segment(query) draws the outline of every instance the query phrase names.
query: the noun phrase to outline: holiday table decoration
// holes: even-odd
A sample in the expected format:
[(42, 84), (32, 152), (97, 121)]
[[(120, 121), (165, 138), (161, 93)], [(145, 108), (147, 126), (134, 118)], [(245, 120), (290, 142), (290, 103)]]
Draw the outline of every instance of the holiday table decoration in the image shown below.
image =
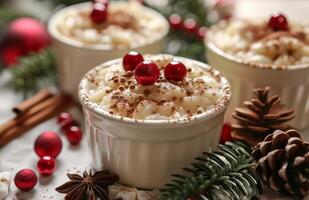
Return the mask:
[(57, 157), (60, 153), (62, 149), (62, 143), (61, 139), (58, 135), (57, 133), (50, 131), (46, 131), (39, 135), (35, 141), (34, 148), (35, 151), (37, 155), (41, 158), (42, 158), (45, 156), (49, 156), (53, 158), (57, 158)]
[(14, 181), (17, 188), (23, 191), (28, 191), (33, 189), (36, 185), (38, 180), (37, 176), (34, 171), (33, 171), (30, 169), (23, 169), (19, 171), (18, 171), (15, 176)]
[(183, 169), (192, 175), (183, 175), (177, 174), (173, 175), (174, 179), (166, 185), (164, 189), (160, 190), (160, 200), (168, 200), (173, 199), (177, 200), (192, 199), (190, 200), (199, 199), (249, 199), (257, 197), (261, 194), (262, 186), (259, 179), (255, 174), (253, 169), (254, 161), (251, 155), (251, 151), (250, 147), (243, 143), (237, 142), (226, 142), (224, 145), (219, 145), (218, 149), (211, 153), (205, 153), (201, 156), (196, 158), (196, 161), (192, 163), (191, 167)]
[(56, 188), (57, 192), (66, 194), (65, 200), (80, 200), (89, 199), (93, 200), (99, 198), (102, 200), (109, 200), (108, 196), (107, 191), (108, 186), (118, 182), (118, 176), (108, 171), (104, 170), (105, 171), (98, 171), (94, 173), (85, 171), (82, 176), (77, 174), (67, 174), (70, 180), (70, 181)]
[(0, 200), (3, 200), (9, 193), (9, 189), (11, 181), (11, 173), (9, 172), (0, 172)]
[(26, 98), (42, 89), (50, 86), (54, 86), (56, 84), (55, 69), (55, 59), (53, 51), (50, 49), (45, 49), (37, 53), (31, 53), (27, 56), (21, 57), (18, 64), (10, 68), (10, 72), (12, 77), (8, 83), (9, 88), (17, 92), (22, 94), (24, 98)]
[(262, 89), (258, 88), (253, 90), (254, 97), (249, 101), (244, 102), (245, 108), (235, 108), (233, 116), (237, 121), (231, 125), (233, 129), (232, 134), (233, 139), (237, 140), (241, 140), (246, 142), (253, 146), (260, 142), (264, 140), (267, 135), (273, 133), (274, 130), (278, 129), (282, 130), (286, 130), (291, 127), (286, 123), (294, 118), (294, 110), (285, 108), (281, 101), (280, 97), (276, 95), (269, 97), (269, 92), (270, 88), (268, 87)]
[(266, 184), (272, 189), (279, 192), (292, 195), (294, 197), (303, 198), (309, 194), (309, 144), (303, 141), (298, 131), (291, 129), (286, 131), (278, 130), (274, 131), (273, 134), (269, 135), (261, 142), (254, 147), (253, 156), (258, 164), (256, 170)]
[(24, 56), (32, 52), (37, 52), (51, 44), (51, 39), (47, 32), (44, 24), (38, 20), (33, 18), (27, 17), (21, 17), (13, 21), (8, 25), (7, 32), (2, 41), (0, 52), (0, 56), (6, 66), (13, 65), (17, 64), (19, 57)]
[(52, 157), (48, 156), (45, 156), (41, 157), (37, 164), (37, 168), (39, 173), (43, 176), (49, 176), (53, 174), (56, 168), (56, 160)]
[(18, 113), (14, 118), (6, 122), (0, 126), (0, 148), (12, 140), (18, 137), (37, 125), (59, 114), (74, 105), (74, 102), (71, 97), (63, 94), (51, 95), (44, 91), (43, 92), (27, 100), (14, 108), (14, 111)]

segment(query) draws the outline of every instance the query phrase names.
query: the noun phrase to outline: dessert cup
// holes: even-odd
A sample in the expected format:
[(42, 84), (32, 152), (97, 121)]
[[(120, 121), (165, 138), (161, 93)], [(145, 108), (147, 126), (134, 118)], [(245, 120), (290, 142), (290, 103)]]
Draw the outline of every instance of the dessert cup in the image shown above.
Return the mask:
[(285, 66), (284, 68), (268, 67), (264, 65), (247, 62), (242, 59), (227, 53), (217, 46), (214, 41), (214, 35), (219, 28), (218, 25), (214, 25), (208, 34), (208, 38), (204, 41), (207, 48), (206, 56), (210, 65), (221, 72), (223, 76), (227, 78), (231, 85), (231, 89), (233, 96), (229, 108), (228, 108), (225, 120), (229, 122), (233, 121), (232, 113), (236, 107), (243, 106), (244, 101), (251, 99), (252, 95), (252, 90), (255, 88), (263, 88), (270, 85), (270, 93), (273, 95), (279, 95), (286, 106), (295, 110), (295, 118), (291, 123), (292, 126), (298, 129), (304, 129), (309, 127), (308, 119), (306, 120), (309, 116), (309, 64), (301, 64), (290, 66)]
[[(53, 45), (57, 58), (57, 66), (59, 85), (61, 90), (73, 96), (77, 101), (78, 97), (78, 84), (83, 75), (94, 66), (106, 61), (119, 57), (125, 54), (128, 50), (133, 48), (142, 53), (160, 53), (163, 48), (164, 39), (168, 32), (169, 28), (167, 21), (161, 14), (147, 7), (141, 7), (144, 11), (156, 17), (162, 26), (162, 32), (156, 33), (156, 37), (149, 40), (142, 44), (129, 48), (119, 48), (115, 49), (97, 45), (86, 45), (81, 42), (75, 40), (64, 35), (58, 30), (57, 25), (67, 13), (81, 10), (90, 10), (92, 4), (90, 3), (83, 3), (64, 8), (53, 15), (48, 24), (48, 29), (53, 39)], [(126, 4), (126, 2), (112, 2), (111, 4), (115, 5)]]
[(171, 178), (171, 174), (176, 173), (181, 173), (183, 167), (187, 166), (192, 161), (194, 157), (199, 155), (203, 152), (209, 152), (216, 148), (219, 142), (220, 134), (223, 123), (224, 115), (230, 100), (231, 96), (229, 83), (220, 73), (209, 66), (203, 63), (185, 58), (174, 57), (181, 61), (189, 62), (193, 65), (207, 71), (218, 82), (221, 95), (217, 103), (201, 114), (196, 115), (189, 118), (183, 118), (167, 120), (159, 119), (148, 119), (144, 120), (125, 117), (113, 114), (103, 110), (95, 103), (89, 99), (90, 82), (88, 81), (101, 69), (106, 68), (117, 63), (121, 63), (123, 59), (116, 59), (102, 64), (88, 72), (81, 81), (79, 88), (79, 96), (84, 112), (86, 124), (86, 132), (88, 139), (95, 169), (108, 169), (119, 175), (121, 183), (145, 189), (155, 189), (162, 188)]

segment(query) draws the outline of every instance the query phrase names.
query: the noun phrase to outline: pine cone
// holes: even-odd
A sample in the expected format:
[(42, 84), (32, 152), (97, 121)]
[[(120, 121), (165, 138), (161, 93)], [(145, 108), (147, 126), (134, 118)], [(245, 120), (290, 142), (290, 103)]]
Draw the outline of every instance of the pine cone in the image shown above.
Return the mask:
[(268, 98), (269, 90), (269, 86), (264, 89), (257, 89), (253, 90), (253, 94), (257, 97), (250, 100), (244, 102), (245, 108), (236, 108), (232, 116), (236, 119), (236, 123), (231, 125), (233, 129), (232, 134), (233, 139), (237, 140), (241, 140), (246, 142), (253, 146), (262, 141), (266, 136), (270, 134), (274, 131), (278, 129), (283, 130), (287, 130), (291, 127), (286, 124), (286, 122), (294, 119), (294, 111), (291, 109), (286, 109), (282, 103), (281, 105), (281, 98), (277, 95)]
[(258, 163), (256, 171), (267, 185), (272, 189), (281, 193), (293, 195), (293, 197), (304, 198), (309, 192), (309, 144), (304, 142), (301, 138), (299, 133), (295, 130), (291, 129), (285, 132), (277, 129), (273, 134), (267, 136), (263, 142), (261, 142), (254, 147), (253, 153), (253, 157)]

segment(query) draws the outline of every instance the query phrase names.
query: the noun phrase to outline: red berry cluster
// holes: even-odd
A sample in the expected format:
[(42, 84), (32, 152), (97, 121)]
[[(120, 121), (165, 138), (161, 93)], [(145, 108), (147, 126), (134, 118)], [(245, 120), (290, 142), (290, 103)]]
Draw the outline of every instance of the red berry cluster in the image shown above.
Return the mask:
[(183, 20), (181, 16), (175, 13), (169, 16), (169, 23), (172, 30), (181, 31), (185, 32), (189, 34), (193, 34), (195, 36), (199, 39), (204, 39), (207, 33), (208, 28), (204, 26), (199, 26), (197, 22), (192, 18), (190, 18)]
[(108, 0), (93, 0), (93, 4), (92, 11), (90, 15), (90, 17), (93, 23), (102, 23), (106, 21), (107, 16), (108, 12), (108, 8), (109, 2)]
[[(56, 158), (60, 153), (62, 149), (62, 141), (60, 137), (56, 132), (50, 131), (45, 131), (36, 138), (34, 145), (34, 149), (36, 153), (40, 158), (37, 164), (37, 169), (39, 173), (43, 176), (49, 176), (53, 174), (56, 168)], [(61, 129), (65, 134), (70, 143), (74, 145), (79, 144), (82, 138), (82, 133), (80, 129), (77, 124), (69, 113), (61, 113), (58, 117), (58, 123)], [(34, 188), (37, 183), (37, 176), (33, 170), (29, 169), (23, 169), (18, 172), (15, 176), (14, 180), (16, 187), (23, 191), (28, 191)]]
[(81, 130), (78, 125), (78, 124), (69, 113), (61, 113), (58, 117), (58, 123), (60, 126), (62, 132), (65, 133), (66, 137), (71, 144), (74, 145), (78, 145), (81, 141), (83, 135)]
[[(158, 66), (153, 62), (148, 60), (144, 60), (144, 59), (143, 55), (135, 51), (129, 51), (123, 58), (123, 66), (126, 71), (134, 71), (136, 81), (140, 84), (143, 85), (153, 85), (159, 78), (160, 74), (160, 70)], [(164, 76), (166, 80), (171, 81), (182, 81), (185, 77), (187, 73), (187, 70), (184, 64), (178, 61), (172, 61), (165, 67), (164, 72)]]
[(267, 27), (273, 30), (274, 31), (287, 31), (289, 30), (288, 21), (286, 17), (284, 17), (286, 16), (280, 13), (275, 13), (277, 14), (273, 14), (270, 18), (268, 22)]

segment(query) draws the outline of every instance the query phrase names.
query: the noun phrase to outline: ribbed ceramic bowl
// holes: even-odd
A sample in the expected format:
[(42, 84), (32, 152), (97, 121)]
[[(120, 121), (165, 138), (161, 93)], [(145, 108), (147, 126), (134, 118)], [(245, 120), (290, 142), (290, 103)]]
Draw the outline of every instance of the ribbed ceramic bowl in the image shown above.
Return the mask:
[(207, 55), (206, 55), (210, 65), (221, 72), (223, 76), (227, 78), (231, 85), (231, 89), (233, 94), (233, 97), (226, 115), (226, 121), (233, 122), (232, 114), (235, 108), (236, 107), (243, 106), (243, 101), (251, 99), (252, 95), (252, 90), (255, 88), (263, 88), (270, 85), (270, 93), (274, 95), (277, 94), (282, 98), (282, 101), (287, 107), (295, 109), (296, 118), (291, 123), (291, 125), (298, 129), (304, 129), (309, 127), (309, 121), (307, 120), (309, 117), (309, 65), (305, 65), (293, 66), (293, 68), (282, 69), (266, 68), (259, 65), (250, 64), (224, 52), (216, 46), (212, 40), (212, 35), (215, 34), (215, 28), (209, 31), (205, 44), (207, 48)]
[(211, 151), (217, 147), (223, 122), (225, 112), (229, 103), (231, 96), (229, 83), (220, 73), (203, 63), (184, 58), (176, 57), (181, 61), (190, 62), (197, 67), (202, 68), (209, 72), (217, 80), (221, 87), (222, 97), (216, 105), (205, 112), (188, 120), (183, 119), (167, 120), (139, 120), (117, 116), (102, 110), (97, 104), (90, 101), (88, 97), (88, 91), (89, 83), (87, 78), (95, 75), (97, 69), (108, 67), (113, 64), (117, 63), (121, 63), (121, 59), (112, 60), (102, 64), (87, 73), (81, 81), (79, 91), (80, 101), (83, 107), (86, 125), (86, 133), (88, 138), (94, 166), (97, 169), (107, 168), (120, 176), (120, 182), (124, 184), (146, 189), (160, 188), (169, 181), (172, 173), (180, 173), (182, 168), (186, 166), (192, 161), (194, 157), (204, 152)]
[[(57, 67), (60, 88), (65, 92), (70, 94), (78, 100), (78, 85), (83, 75), (93, 67), (101, 63), (124, 55), (130, 49), (104, 49), (97, 46), (86, 46), (61, 34), (57, 28), (57, 22), (59, 22), (67, 12), (86, 8), (91, 9), (91, 2), (87, 3), (83, 3), (74, 5), (63, 9), (53, 15), (48, 24), (48, 29), (53, 39), (53, 45), (57, 58), (58, 63)], [(142, 53), (149, 53), (154, 54), (159, 53), (162, 51), (164, 43), (164, 39), (169, 30), (168, 22), (166, 20), (161, 14), (147, 7), (142, 7), (146, 11), (155, 14), (162, 22), (164, 29), (161, 33), (156, 33), (157, 37), (154, 39), (149, 38), (149, 41), (142, 46), (138, 46), (134, 49)], [(126, 3), (124, 2), (113, 2), (113, 4), (122, 3)]]

